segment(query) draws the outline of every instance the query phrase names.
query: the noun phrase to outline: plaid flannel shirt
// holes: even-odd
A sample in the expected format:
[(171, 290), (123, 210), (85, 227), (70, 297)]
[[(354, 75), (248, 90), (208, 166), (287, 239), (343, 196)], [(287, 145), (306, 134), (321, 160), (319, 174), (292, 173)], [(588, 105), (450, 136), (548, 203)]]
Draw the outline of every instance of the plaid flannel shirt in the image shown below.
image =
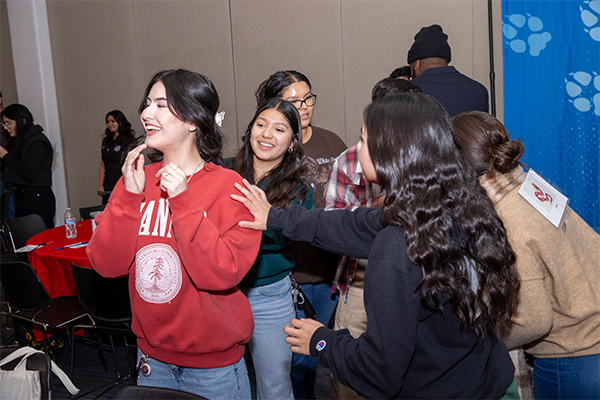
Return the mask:
[[(379, 200), (383, 198), (384, 194), (380, 186), (367, 182), (362, 175), (362, 169), (358, 157), (358, 149), (356, 144), (341, 154), (334, 163), (330, 171), (327, 183), (325, 187), (324, 204), (324, 209), (357, 207), (362, 206), (372, 207), (379, 205)], [(332, 292), (339, 290), (341, 296), (346, 300), (348, 289), (352, 282), (356, 268), (358, 262), (356, 258), (351, 258), (346, 256), (342, 256), (338, 265), (332, 288)]]

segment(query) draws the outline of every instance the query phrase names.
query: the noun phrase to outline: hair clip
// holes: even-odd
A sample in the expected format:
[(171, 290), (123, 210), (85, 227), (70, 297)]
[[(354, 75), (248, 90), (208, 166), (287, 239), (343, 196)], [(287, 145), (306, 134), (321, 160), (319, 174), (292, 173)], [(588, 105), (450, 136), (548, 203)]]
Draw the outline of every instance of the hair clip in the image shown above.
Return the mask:
[(221, 112), (217, 112), (215, 116), (216, 123), (220, 128), (222, 125), (222, 123), (224, 119), (225, 113), (225, 111), (219, 111)]

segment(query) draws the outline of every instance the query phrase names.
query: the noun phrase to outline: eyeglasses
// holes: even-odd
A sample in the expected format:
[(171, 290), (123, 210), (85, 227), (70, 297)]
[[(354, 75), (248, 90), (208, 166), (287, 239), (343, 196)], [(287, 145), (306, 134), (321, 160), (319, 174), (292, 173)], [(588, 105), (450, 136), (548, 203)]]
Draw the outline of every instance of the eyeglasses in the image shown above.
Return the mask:
[(316, 94), (312, 94), (303, 100), (294, 100), (290, 101), (297, 109), (301, 109), (304, 103), (307, 107), (311, 107), (315, 105), (317, 96)]
[(5, 128), (8, 126), (6, 125), (11, 125), (13, 121), (9, 120), (3, 121), (5, 120), (1, 121), (1, 125)]

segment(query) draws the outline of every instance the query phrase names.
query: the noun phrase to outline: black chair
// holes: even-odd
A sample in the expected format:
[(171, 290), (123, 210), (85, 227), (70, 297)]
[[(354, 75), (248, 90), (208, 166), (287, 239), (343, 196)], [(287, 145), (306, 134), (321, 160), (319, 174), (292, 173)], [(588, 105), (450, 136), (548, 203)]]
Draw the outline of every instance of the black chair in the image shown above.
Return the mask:
[[(119, 278), (105, 278), (98, 274), (94, 269), (81, 267), (71, 263), (79, 300), (82, 307), (92, 319), (92, 325), (76, 325), (73, 329), (86, 328), (94, 330), (97, 334), (99, 356), (105, 370), (108, 370), (102, 351), (102, 334), (108, 334), (110, 341), (117, 376), (117, 380), (101, 394), (125, 380), (133, 374), (132, 364), (129, 355), (129, 347), (137, 347), (127, 343), (127, 336), (134, 337), (131, 328), (132, 315), (131, 311), (127, 276)], [(128, 367), (128, 372), (127, 376), (122, 376), (119, 370), (113, 338), (113, 334), (122, 336), (124, 343), (125, 351)], [(74, 372), (74, 342), (71, 343), (71, 372)]]
[[(52, 299), (31, 266), (23, 262), (9, 262), (0, 264), (0, 279), (5, 292), (9, 314), (13, 318), (29, 321), (44, 328), (44, 350), (47, 350), (47, 340), (48, 328), (62, 329), (82, 318), (89, 318), (79, 303), (78, 299), (73, 296), (63, 296)], [(68, 337), (70, 332), (66, 329)]]
[(81, 220), (84, 220), (91, 219), (90, 213), (97, 211), (102, 211), (106, 208), (106, 203), (102, 205), (87, 207), (85, 207), (79, 208), (79, 212)]
[(160, 400), (207, 400), (206, 398), (198, 395), (187, 392), (165, 388), (141, 386), (135, 386), (131, 385), (124, 388), (115, 395), (114, 400), (154, 400), (152, 399)]
[[(35, 235), (49, 229), (42, 217), (37, 214), (32, 214), (6, 221), (5, 222), (6, 226), (8, 226), (8, 233), (13, 249), (13, 251), (26, 245), (28, 240)], [(28, 262), (26, 253), (16, 253), (18, 257), (14, 257), (13, 260), (17, 259), (24, 262)]]
[[(49, 356), (45, 354), (39, 353), (38, 354), (34, 354), (28, 357), (26, 364), (26, 369), (32, 371), (39, 371), (40, 375), (41, 389), (41, 399), (51, 399), (51, 360)], [(0, 348), (0, 359), (3, 359), (18, 348), (13, 347), (11, 348)], [(2, 370), (13, 370), (22, 358), (21, 357), (1, 367)]]

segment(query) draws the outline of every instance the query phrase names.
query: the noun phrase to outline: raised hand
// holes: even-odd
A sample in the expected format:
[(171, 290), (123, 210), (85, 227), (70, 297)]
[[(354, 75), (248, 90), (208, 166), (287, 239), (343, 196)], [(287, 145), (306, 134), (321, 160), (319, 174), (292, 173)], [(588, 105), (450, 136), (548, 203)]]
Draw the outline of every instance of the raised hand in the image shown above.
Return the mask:
[(233, 194), (230, 196), (235, 200), (245, 205), (254, 217), (255, 221), (239, 221), (239, 226), (251, 229), (263, 231), (267, 229), (267, 220), (269, 211), (272, 206), (268, 201), (264, 191), (258, 187), (249, 183), (246, 179), (243, 179), (244, 186), (236, 182), (235, 186), (244, 196)]
[(141, 153), (147, 146), (146, 144), (141, 144), (129, 152), (122, 167), (123, 181), (125, 189), (133, 193), (142, 193), (145, 187), (144, 157)]
[(187, 189), (187, 178), (185, 173), (176, 161), (174, 161), (162, 167), (156, 174), (156, 177), (160, 177), (160, 188), (167, 193), (170, 198), (175, 196)]

